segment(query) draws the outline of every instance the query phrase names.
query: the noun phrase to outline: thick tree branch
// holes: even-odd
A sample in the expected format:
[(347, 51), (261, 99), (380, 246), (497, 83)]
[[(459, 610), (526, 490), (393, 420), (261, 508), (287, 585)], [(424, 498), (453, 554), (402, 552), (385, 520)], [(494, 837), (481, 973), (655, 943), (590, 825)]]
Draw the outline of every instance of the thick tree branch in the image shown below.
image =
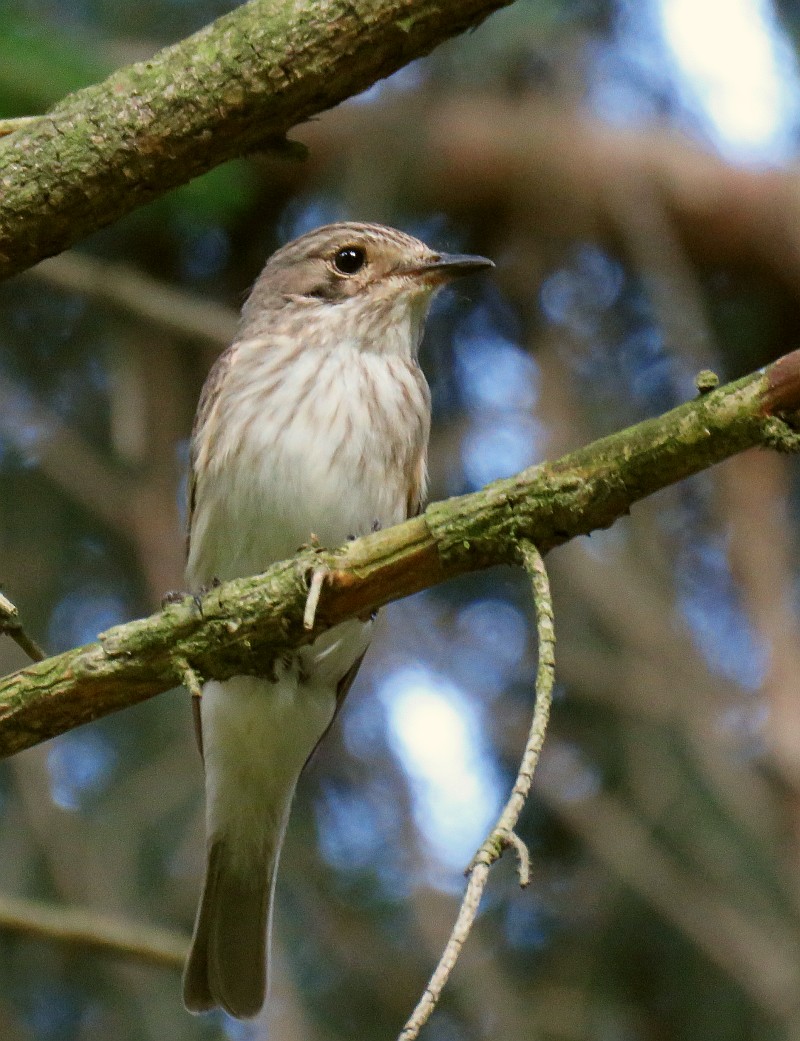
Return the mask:
[[(98, 641), (30, 666), (0, 681), (0, 755), (7, 755), (182, 683), (188, 667), (201, 679), (268, 672), (277, 655), (313, 639), (324, 629), (465, 572), (516, 560), (520, 540), (530, 540), (542, 553), (575, 537), (612, 524), (642, 498), (748, 448), (760, 445), (795, 451), (800, 438), (783, 418), (800, 410), (800, 350), (764, 369), (664, 414), (582, 448), (553, 463), (544, 463), (474, 493), (431, 505), (421, 517), (355, 541), (333, 553), (307, 549), (258, 576), (232, 581), (210, 591), (197, 603), (191, 596), (153, 616), (121, 625), (101, 635)], [(309, 576), (319, 567), (327, 568), (312, 631), (303, 626)]]
[(228, 159), (277, 145), (293, 126), (359, 92), (445, 40), (477, 24), (511, 0), (252, 0), (189, 38), (156, 54), (152, 59), (118, 71), (105, 81), (68, 96), (46, 116), (0, 139), (0, 278), (15, 273)]

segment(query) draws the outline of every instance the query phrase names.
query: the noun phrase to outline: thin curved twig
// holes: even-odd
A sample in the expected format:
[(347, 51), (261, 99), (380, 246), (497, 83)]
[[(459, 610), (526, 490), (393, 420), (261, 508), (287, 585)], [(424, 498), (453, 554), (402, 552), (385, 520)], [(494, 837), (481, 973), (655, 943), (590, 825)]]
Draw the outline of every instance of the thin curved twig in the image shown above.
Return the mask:
[(512, 847), (517, 851), (520, 885), (527, 885), (529, 878), (529, 854), (526, 846), (514, 830), (529, 794), (533, 777), (542, 749), (552, 702), (555, 661), (554, 653), (555, 641), (553, 608), (548, 578), (541, 554), (532, 543), (523, 540), (518, 547), (521, 561), (532, 582), (536, 615), (538, 650), (535, 709), (527, 741), (513, 789), (496, 823), (467, 868), (468, 882), (455, 924), (438, 964), (420, 1000), (398, 1037), (398, 1041), (414, 1041), (432, 1013), (472, 928), (488, 878), (490, 868), (501, 856), (505, 848)]
[(314, 568), (309, 586), (309, 591), (304, 612), (303, 623), (305, 631), (313, 631), (317, 609), (324, 581), (328, 572), (325, 567)]
[(18, 608), (6, 597), (0, 592), (0, 633), (8, 634), (33, 661), (43, 661), (47, 655), (39, 646), (26, 632), (20, 621)]

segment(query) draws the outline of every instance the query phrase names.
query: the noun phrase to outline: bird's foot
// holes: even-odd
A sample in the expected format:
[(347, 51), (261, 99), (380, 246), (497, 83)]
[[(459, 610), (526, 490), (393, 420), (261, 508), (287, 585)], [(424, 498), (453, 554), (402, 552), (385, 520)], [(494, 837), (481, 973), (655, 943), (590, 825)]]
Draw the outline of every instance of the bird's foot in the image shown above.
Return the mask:
[(207, 583), (203, 585), (195, 592), (191, 591), (173, 590), (168, 591), (162, 596), (161, 603), (162, 610), (164, 610), (169, 606), (179, 604), (188, 598), (192, 599), (202, 617), (202, 599), (208, 592), (219, 587), (223, 584), (219, 578), (215, 577)]

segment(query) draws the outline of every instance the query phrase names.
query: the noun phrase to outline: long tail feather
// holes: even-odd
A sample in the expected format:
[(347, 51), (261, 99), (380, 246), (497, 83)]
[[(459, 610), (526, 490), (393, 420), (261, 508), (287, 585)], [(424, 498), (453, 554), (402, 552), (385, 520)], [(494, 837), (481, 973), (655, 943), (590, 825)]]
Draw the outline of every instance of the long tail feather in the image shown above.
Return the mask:
[(263, 1005), (268, 991), (268, 961), (272, 903), (279, 858), (295, 786), (305, 761), (332, 718), (336, 702), (335, 689), (300, 685), (295, 673), (274, 682), (239, 676), (224, 683), (209, 682), (204, 689), (201, 707), (206, 779), (208, 858), (206, 876), (191, 949), (184, 975), (184, 1003), (189, 1011), (202, 1012), (220, 1006), (237, 1018), (255, 1017)]
[(237, 1018), (254, 1017), (264, 1004), (267, 988), (271, 909), (278, 858), (277, 851), (257, 857), (249, 864), (231, 856), (229, 847), (223, 840), (213, 842), (209, 853), (208, 868), (191, 951), (184, 975), (184, 1001), (190, 1012), (206, 1011), (218, 1005)]

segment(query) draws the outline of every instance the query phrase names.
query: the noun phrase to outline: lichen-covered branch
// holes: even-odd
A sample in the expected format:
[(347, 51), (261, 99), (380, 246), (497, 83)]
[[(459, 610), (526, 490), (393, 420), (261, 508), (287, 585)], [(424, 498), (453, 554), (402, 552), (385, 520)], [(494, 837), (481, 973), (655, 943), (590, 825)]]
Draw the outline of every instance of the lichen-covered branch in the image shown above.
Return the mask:
[[(436, 584), (454, 575), (516, 560), (520, 541), (529, 540), (543, 553), (573, 538), (612, 524), (642, 498), (748, 448), (761, 445), (794, 451), (797, 439), (790, 423), (800, 407), (800, 350), (743, 379), (707, 393), (674, 410), (603, 439), (552, 462), (539, 465), (473, 493), (430, 505), (422, 516), (357, 540), (332, 553), (309, 549), (257, 576), (228, 582), (208, 592), (198, 603), (191, 596), (159, 613), (109, 630), (96, 642), (39, 662), (0, 680), (0, 755), (7, 755), (96, 718), (155, 695), (182, 683), (188, 667), (201, 679), (268, 672), (275, 657), (314, 638), (325, 628)], [(310, 576), (321, 566), (326, 571), (311, 631), (303, 626)]]
[(13, 131), (0, 139), (0, 277), (7, 276), (61, 250), (126, 213), (231, 158), (279, 145), (293, 126), (359, 92), (449, 38), (477, 24), (509, 0), (251, 0), (185, 40), (163, 50), (147, 61), (117, 71), (108, 80), (65, 97), (45, 118), (4, 127)]

